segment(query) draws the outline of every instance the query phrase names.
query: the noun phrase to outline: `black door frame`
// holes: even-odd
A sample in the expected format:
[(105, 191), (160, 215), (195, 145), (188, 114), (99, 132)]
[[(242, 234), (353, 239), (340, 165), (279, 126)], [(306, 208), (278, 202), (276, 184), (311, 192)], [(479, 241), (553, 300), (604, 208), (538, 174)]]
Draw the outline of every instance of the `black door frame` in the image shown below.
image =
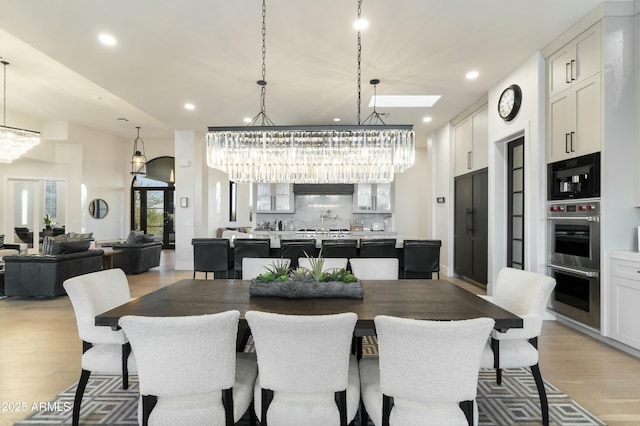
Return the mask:
[[(175, 187), (131, 187), (131, 222), (130, 220), (132, 230), (141, 230), (147, 233), (147, 191), (162, 191), (164, 194), (163, 219), (163, 233), (162, 238), (163, 244), (163, 248), (170, 249), (175, 249)], [(140, 225), (135, 222), (135, 194), (137, 190), (140, 194)], [(169, 235), (173, 232), (174, 234), (173, 242)]]

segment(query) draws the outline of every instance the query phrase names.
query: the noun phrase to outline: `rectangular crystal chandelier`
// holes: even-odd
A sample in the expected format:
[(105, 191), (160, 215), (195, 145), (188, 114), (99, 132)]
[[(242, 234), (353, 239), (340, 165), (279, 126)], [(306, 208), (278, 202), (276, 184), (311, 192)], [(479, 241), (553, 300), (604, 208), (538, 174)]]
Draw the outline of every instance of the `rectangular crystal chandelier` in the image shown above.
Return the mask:
[(207, 165), (229, 174), (229, 180), (241, 183), (250, 182), (297, 183), (387, 183), (393, 181), (395, 173), (400, 173), (413, 165), (415, 160), (414, 133), (412, 125), (335, 125), (331, 126), (254, 126), (232, 127), (209, 127), (207, 135)]
[(40, 134), (37, 132), (21, 129), (4, 126), (0, 126), (0, 163), (9, 164), (40, 143)]

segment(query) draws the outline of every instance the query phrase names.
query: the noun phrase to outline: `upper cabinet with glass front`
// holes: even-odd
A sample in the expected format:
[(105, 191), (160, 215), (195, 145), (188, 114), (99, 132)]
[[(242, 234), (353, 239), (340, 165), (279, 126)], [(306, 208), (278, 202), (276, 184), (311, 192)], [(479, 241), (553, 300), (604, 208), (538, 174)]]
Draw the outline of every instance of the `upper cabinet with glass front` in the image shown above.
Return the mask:
[(353, 200), (354, 200), (353, 213), (392, 213), (393, 209), (393, 187), (391, 183), (377, 184), (356, 184)]
[(254, 185), (254, 194), (256, 194), (256, 213), (293, 213), (295, 209), (294, 206), (294, 200), (293, 185), (286, 183), (259, 183)]

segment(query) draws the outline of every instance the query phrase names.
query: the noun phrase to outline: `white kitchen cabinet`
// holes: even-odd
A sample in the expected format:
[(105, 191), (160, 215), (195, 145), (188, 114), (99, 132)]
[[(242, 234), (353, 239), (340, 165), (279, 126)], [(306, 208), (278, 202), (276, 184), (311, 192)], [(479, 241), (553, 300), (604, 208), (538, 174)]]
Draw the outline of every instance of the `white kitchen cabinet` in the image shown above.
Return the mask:
[(354, 189), (353, 206), (353, 213), (393, 213), (393, 185), (389, 183), (380, 183), (378, 184), (356, 184)]
[(488, 167), (488, 108), (485, 106), (454, 126), (454, 175), (457, 176)]
[(596, 152), (601, 150), (602, 128), (601, 82), (601, 74), (597, 74), (548, 100), (548, 131), (546, 155), (547, 163), (553, 162)]
[(640, 261), (634, 261), (610, 258), (610, 330), (610, 337), (634, 348), (640, 349)]
[(294, 204), (294, 200), (293, 185), (286, 183), (257, 183), (254, 187), (254, 194), (256, 194), (256, 213), (293, 213), (295, 209)]
[(576, 84), (579, 84), (592, 76), (601, 72), (602, 66), (602, 47), (601, 25), (599, 22), (568, 43), (548, 58), (547, 63), (548, 87), (548, 93), (550, 97), (555, 96), (564, 91), (569, 89)]

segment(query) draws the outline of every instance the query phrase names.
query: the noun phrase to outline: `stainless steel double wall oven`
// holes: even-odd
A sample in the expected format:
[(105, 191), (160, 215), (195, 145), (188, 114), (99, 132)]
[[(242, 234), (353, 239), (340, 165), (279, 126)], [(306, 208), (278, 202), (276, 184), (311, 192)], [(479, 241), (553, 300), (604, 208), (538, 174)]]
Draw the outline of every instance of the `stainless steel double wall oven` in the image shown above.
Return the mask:
[(550, 303), (551, 308), (558, 313), (596, 329), (600, 328), (600, 189), (599, 163), (600, 153), (549, 165), (548, 241), (548, 273), (556, 279), (556, 287)]

